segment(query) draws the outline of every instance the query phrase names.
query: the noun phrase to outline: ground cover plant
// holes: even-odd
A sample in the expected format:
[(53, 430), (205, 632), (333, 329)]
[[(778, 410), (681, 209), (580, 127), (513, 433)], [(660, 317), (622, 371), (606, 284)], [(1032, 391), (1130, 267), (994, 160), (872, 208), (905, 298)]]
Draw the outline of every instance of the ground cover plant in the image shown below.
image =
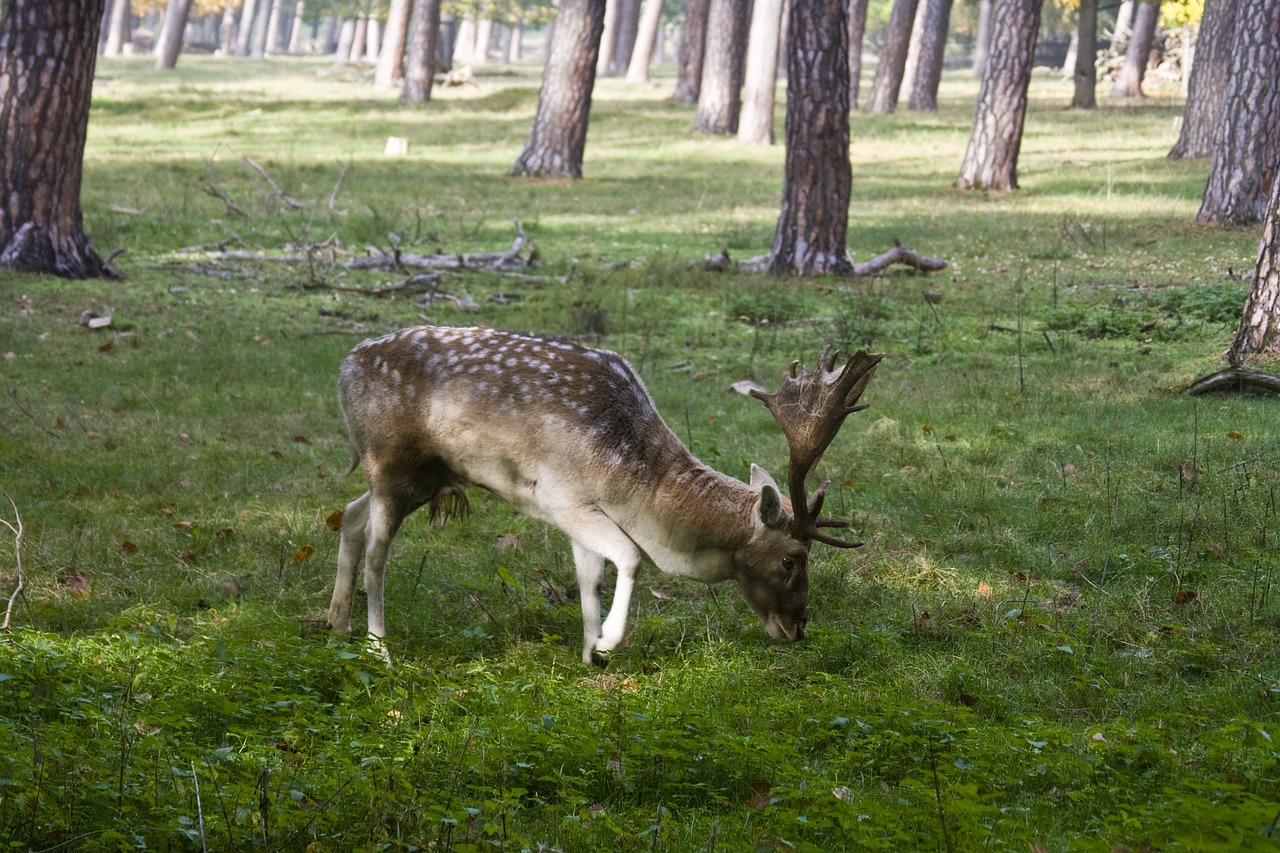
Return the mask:
[[(944, 273), (803, 282), (702, 269), (703, 256), (767, 252), (777, 214), (783, 152), (690, 136), (691, 109), (666, 102), (666, 89), (599, 83), (582, 182), (507, 179), (533, 113), (537, 79), (517, 69), (411, 110), (306, 60), (235, 66), (187, 56), (178, 75), (157, 78), (142, 61), (104, 62), (94, 95), (84, 188), (87, 229), (128, 280), (84, 283), (11, 275), (0, 281), (0, 478), (5, 600), (24, 576), (0, 650), (0, 834), (13, 849), (526, 850), (1272, 850), (1278, 821), (1275, 494), (1280, 475), (1276, 400), (1181, 394), (1226, 348), (1241, 305), (1259, 234), (1193, 225), (1206, 164), (1164, 160), (1181, 102), (1168, 97), (1071, 113), (1069, 83), (1037, 77), (1015, 195), (950, 190), (963, 151), (976, 83), (948, 77), (937, 115), (853, 116), (851, 246), (862, 259), (900, 241), (952, 263)], [(360, 339), (424, 320), (561, 334), (622, 352), (636, 365), (670, 424), (706, 463), (743, 478), (751, 461), (781, 473), (787, 449), (764, 407), (728, 387), (746, 378), (773, 388), (792, 358), (812, 360), (825, 342), (887, 353), (857, 415), (824, 457), (829, 512), (847, 517), (867, 546), (854, 553), (814, 550), (809, 636), (796, 646), (772, 643), (736, 591), (642, 574), (632, 640), (602, 672), (579, 664), (580, 619), (563, 537), (477, 494), (471, 520), (437, 529), (416, 515), (397, 539), (387, 580), (391, 664), (314, 629), (328, 602), (338, 539), (326, 520), (365, 487), (348, 462), (334, 393), (337, 362)], [(344, 267), (365, 252), (504, 252), (521, 230), (538, 254), (528, 270), (451, 272), (401, 285), (417, 271)], [(383, 157), (387, 136), (409, 139), (408, 157)]]

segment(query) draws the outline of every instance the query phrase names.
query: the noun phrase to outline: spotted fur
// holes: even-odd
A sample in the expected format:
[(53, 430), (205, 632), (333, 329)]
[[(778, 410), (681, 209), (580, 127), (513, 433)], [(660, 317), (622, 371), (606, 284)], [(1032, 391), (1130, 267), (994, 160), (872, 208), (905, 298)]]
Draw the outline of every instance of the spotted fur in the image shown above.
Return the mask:
[[(365, 469), (370, 489), (345, 509), (329, 625), (334, 631), (349, 632), (356, 569), (363, 558), (371, 637), (385, 637), (383, 581), (388, 546), (404, 518), (424, 504), (434, 513), (467, 507), (463, 487), (477, 485), (505, 499), (519, 511), (557, 527), (571, 539), (585, 622), (583, 660), (592, 661), (623, 642), (636, 573), (643, 556), (665, 571), (709, 582), (735, 579), (773, 637), (801, 638), (807, 616), (807, 543), (789, 533), (790, 511), (774, 480), (754, 465), (749, 485), (700, 464), (664, 423), (645, 387), (628, 362), (616, 353), (490, 329), (422, 326), (362, 342), (342, 362), (338, 387), (353, 464)], [(605, 560), (616, 564), (618, 577), (608, 618), (601, 624), (600, 590)]]

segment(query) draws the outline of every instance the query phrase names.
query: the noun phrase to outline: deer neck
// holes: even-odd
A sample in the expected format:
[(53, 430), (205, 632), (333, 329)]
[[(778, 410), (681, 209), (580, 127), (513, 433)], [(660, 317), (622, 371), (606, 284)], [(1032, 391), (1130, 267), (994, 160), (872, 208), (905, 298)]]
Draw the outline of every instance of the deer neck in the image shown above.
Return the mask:
[(749, 485), (714, 470), (701, 462), (675, 441), (650, 468), (651, 481), (645, 489), (630, 488), (624, 499), (605, 507), (605, 511), (662, 571), (711, 582), (729, 579), (733, 574), (733, 554), (748, 543), (754, 532), (753, 509), (758, 496)]

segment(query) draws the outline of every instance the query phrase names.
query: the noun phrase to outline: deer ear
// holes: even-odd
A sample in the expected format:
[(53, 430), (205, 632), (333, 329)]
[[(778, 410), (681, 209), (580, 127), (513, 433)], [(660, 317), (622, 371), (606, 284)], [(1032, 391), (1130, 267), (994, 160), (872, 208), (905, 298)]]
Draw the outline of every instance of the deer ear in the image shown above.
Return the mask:
[(759, 508), (760, 521), (766, 527), (772, 529), (779, 529), (786, 526), (788, 522), (780, 489), (773, 477), (754, 463), (751, 467), (751, 474), (750, 485), (761, 493)]

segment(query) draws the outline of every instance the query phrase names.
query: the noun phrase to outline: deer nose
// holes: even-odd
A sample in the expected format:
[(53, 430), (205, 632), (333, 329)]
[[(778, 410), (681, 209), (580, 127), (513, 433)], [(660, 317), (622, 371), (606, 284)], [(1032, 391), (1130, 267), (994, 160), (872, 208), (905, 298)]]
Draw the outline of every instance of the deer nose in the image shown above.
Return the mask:
[(794, 640), (797, 641), (803, 640), (805, 633), (805, 628), (807, 620), (801, 620), (797, 625)]

